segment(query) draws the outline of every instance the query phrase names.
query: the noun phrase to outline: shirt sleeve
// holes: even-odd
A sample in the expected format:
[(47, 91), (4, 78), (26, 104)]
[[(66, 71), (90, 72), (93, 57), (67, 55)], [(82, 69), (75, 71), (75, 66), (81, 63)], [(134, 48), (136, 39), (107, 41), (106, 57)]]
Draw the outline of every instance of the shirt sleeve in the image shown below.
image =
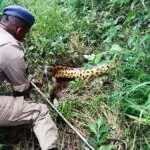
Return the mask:
[[(15, 58), (14, 56), (9, 57), (11, 58), (10, 61), (9, 60), (6, 66), (5, 65), (4, 73), (6, 76), (6, 77), (10, 82), (12, 86), (13, 90), (13, 91), (18, 92), (22, 92), (26, 91), (29, 87), (30, 85), (30, 81), (28, 81), (25, 69), (25, 67), (24, 54), (23, 56), (21, 52), (20, 54), (21, 49), (20, 51), (19, 46), (11, 46), (11, 53), (13, 52), (12, 56), (13, 55), (15, 54)], [(18, 50), (18, 51), (15, 50), (19, 49)]]

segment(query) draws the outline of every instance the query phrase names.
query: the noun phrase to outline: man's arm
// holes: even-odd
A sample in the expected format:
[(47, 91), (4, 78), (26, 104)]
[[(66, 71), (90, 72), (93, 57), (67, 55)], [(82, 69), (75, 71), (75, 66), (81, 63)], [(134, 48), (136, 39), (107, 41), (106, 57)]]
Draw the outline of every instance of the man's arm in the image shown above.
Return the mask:
[[(11, 84), (14, 92), (14, 96), (22, 96), (27, 94), (30, 88), (30, 82), (27, 78), (27, 76), (25, 70), (25, 65), (23, 51), (19, 50), (22, 48), (18, 45), (8, 45), (7, 48), (9, 48), (9, 49), (12, 54), (8, 54), (8, 58), (10, 58), (4, 69), (4, 73), (6, 77)], [(14, 56), (15, 54), (15, 58)]]

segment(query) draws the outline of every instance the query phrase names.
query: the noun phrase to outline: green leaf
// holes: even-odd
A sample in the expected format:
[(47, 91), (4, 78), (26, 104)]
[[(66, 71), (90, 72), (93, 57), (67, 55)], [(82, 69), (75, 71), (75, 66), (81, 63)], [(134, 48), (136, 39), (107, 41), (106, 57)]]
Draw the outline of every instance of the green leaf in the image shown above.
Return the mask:
[(94, 59), (94, 63), (96, 66), (99, 62), (100, 63), (102, 55), (102, 53), (101, 55), (100, 53), (96, 55)]
[(97, 150), (112, 150), (113, 148), (113, 146), (111, 145), (103, 145)]
[(95, 58), (95, 54), (90, 54), (92, 55), (84, 55), (84, 58), (90, 61), (93, 61)]
[(113, 44), (110, 50), (113, 51), (121, 51), (123, 49), (117, 44)]
[(89, 127), (91, 131), (92, 132), (96, 135), (97, 135), (97, 131), (95, 125), (96, 124), (93, 124), (89, 125)]
[(137, 13), (136, 11), (131, 11), (133, 12), (129, 12), (127, 15), (127, 19), (126, 17), (125, 23), (129, 23), (136, 17)]

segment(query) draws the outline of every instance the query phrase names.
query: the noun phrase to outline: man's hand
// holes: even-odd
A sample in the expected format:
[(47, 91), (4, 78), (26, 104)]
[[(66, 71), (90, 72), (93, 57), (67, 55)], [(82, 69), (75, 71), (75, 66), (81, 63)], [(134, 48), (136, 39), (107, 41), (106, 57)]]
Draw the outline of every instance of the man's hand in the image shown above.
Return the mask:
[(28, 79), (30, 83), (30, 84), (27, 90), (26, 90), (22, 92), (13, 91), (13, 96), (17, 97), (21, 96), (28, 97), (31, 95), (29, 94), (31, 89), (33, 88), (31, 84), (31, 82), (34, 77), (34, 76), (30, 74), (28, 77)]
[(23, 96), (29, 98), (30, 96), (30, 94), (29, 93), (32, 88), (32, 85), (30, 84), (29, 88), (26, 90), (22, 92), (13, 91), (13, 95), (14, 97), (18, 97)]

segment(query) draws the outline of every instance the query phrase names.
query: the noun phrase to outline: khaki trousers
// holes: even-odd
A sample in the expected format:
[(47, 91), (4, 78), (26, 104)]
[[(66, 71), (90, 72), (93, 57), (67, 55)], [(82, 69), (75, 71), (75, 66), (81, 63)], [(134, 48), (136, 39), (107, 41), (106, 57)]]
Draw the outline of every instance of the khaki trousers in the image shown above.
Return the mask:
[(14, 126), (24, 124), (31, 124), (33, 125), (33, 129), (38, 140), (42, 150), (45, 150), (56, 147), (56, 145), (58, 137), (58, 130), (56, 126), (50, 116), (48, 112), (48, 110), (47, 106), (43, 104), (31, 103), (27, 101), (24, 101), (23, 97), (2, 96), (1, 96), (0, 97), (0, 126)]

